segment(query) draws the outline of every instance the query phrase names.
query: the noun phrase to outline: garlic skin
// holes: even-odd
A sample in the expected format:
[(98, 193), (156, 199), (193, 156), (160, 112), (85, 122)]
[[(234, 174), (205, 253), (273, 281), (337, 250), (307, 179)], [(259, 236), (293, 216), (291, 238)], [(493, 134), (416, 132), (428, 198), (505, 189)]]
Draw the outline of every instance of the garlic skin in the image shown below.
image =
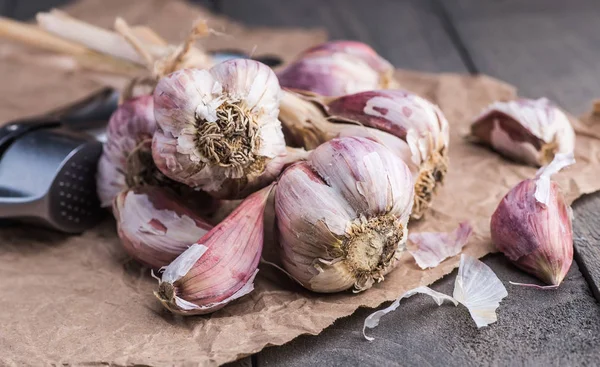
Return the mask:
[(279, 80), (282, 87), (302, 90), (316, 93), (326, 96), (337, 96), (369, 90), (378, 89), (394, 88), (398, 85), (393, 78), (394, 68), (389, 62), (381, 57), (369, 46), (363, 43), (354, 41), (331, 41), (314, 47), (303, 52), (296, 61), (278, 73)]
[(263, 245), (264, 211), (273, 184), (249, 196), (228, 216), (169, 265), (164, 268), (158, 291), (154, 292), (165, 308), (176, 314), (191, 315), (211, 313), (223, 307), (230, 302), (252, 291), (254, 279), (257, 273)]
[(522, 99), (506, 102), (496, 102), (487, 107), (474, 121), (471, 126), (471, 136), (481, 143), (489, 146), (501, 154), (518, 162), (536, 166), (542, 166), (549, 163), (556, 154), (566, 154), (574, 151), (575, 134), (567, 116), (546, 98), (541, 98), (536, 100)]
[(573, 258), (573, 243), (571, 209), (567, 204), (556, 182), (550, 182), (548, 200), (546, 204), (539, 202), (535, 196), (537, 179), (529, 179), (521, 182), (507, 193), (492, 216), (490, 225), (492, 241), (501, 252), (518, 267), (534, 275), (546, 283), (552, 285), (560, 285), (571, 265)]
[(152, 150), (155, 163), (164, 174), (172, 179), (192, 187), (201, 189), (218, 198), (229, 199), (241, 198), (273, 181), (284, 166), (287, 154), (283, 135), (278, 117), (281, 92), (276, 76), (269, 67), (256, 61), (244, 59), (234, 59), (217, 64), (209, 70), (187, 69), (179, 70), (161, 79), (154, 92), (155, 115), (158, 127), (153, 139)]
[(156, 128), (153, 99), (149, 94), (124, 101), (111, 116), (107, 128), (107, 140), (103, 147), (103, 152), (98, 164), (97, 183), (97, 191), (102, 207), (108, 207), (112, 206), (114, 198), (123, 190), (136, 185), (147, 179), (151, 175), (145, 167), (153, 166), (151, 154), (151, 140)]
[(375, 90), (343, 96), (326, 102), (325, 106), (330, 119), (361, 124), (393, 135), (405, 141), (411, 153), (410, 160), (406, 156), (402, 156), (405, 162), (411, 161), (413, 167), (418, 167), (415, 171), (415, 206), (412, 211), (412, 217), (419, 220), (430, 206), (438, 184), (442, 183), (447, 172), (448, 166), (449, 124), (442, 112), (436, 105), (412, 93), (402, 90)]
[(152, 268), (156, 269), (167, 265), (212, 228), (208, 223), (195, 212), (189, 209), (180, 198), (174, 195), (170, 190), (158, 187), (146, 186), (123, 191), (115, 199), (113, 209), (117, 224), (118, 234), (124, 248), (134, 259)]
[(275, 206), (282, 259), (285, 269), (303, 286), (312, 291), (330, 293), (352, 288), (357, 292), (370, 288), (377, 281), (394, 268), (400, 255), (404, 251), (407, 237), (407, 225), (414, 198), (412, 176), (406, 164), (382, 145), (368, 139), (356, 137), (334, 139), (323, 144), (313, 151), (307, 162), (299, 162), (286, 169), (280, 178), (275, 196)]

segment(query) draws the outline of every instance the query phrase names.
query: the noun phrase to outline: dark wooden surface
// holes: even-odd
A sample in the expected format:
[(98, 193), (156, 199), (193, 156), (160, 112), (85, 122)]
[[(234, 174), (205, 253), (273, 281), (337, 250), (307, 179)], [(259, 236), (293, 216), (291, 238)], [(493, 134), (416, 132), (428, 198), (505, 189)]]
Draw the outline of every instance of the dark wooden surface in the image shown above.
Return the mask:
[[(324, 27), (333, 39), (357, 39), (368, 43), (398, 67), (431, 72), (482, 72), (510, 82), (518, 87), (522, 95), (530, 97), (548, 96), (576, 115), (590, 108), (588, 103), (600, 94), (600, 0), (387, 0), (295, 0), (197, 0), (201, 4), (249, 25)], [(599, 365), (600, 357), (600, 195), (596, 194), (581, 198), (574, 206), (575, 218), (574, 223), (576, 259), (565, 281), (557, 291), (545, 291), (509, 286), (509, 294), (499, 309), (499, 322), (478, 331), (464, 311), (453, 307), (437, 307), (426, 297), (416, 296), (404, 302), (394, 314), (388, 315), (380, 327), (371, 332), (377, 339), (370, 344), (361, 337), (362, 321), (371, 310), (360, 310), (354, 315), (340, 320), (318, 337), (303, 336), (282, 347), (273, 347), (242, 361), (241, 365), (280, 366), (305, 366), (312, 365), (345, 366), (441, 365), (458, 366), (481, 365)], [(0, 0), (0, 13), (20, 19), (30, 18), (37, 12), (67, 2), (63, 0)], [(535, 280), (512, 267), (501, 255), (491, 255), (484, 260), (504, 280), (531, 282)], [(451, 293), (456, 272), (433, 285), (435, 289)]]

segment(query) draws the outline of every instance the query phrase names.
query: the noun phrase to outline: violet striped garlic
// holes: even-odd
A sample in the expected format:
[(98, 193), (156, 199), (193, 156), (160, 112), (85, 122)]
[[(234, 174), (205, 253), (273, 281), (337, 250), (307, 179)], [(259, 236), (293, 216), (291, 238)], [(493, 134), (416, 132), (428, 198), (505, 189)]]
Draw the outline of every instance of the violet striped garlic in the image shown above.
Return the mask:
[(282, 87), (302, 90), (316, 93), (327, 96), (337, 96), (369, 90), (393, 88), (398, 86), (393, 77), (394, 67), (379, 55), (369, 46), (363, 43), (355, 41), (330, 41), (309, 49), (302, 53), (296, 61), (278, 73), (279, 80)]
[(321, 143), (335, 137), (356, 135), (371, 138), (387, 146), (408, 164), (415, 177), (415, 205), (412, 211), (413, 218), (418, 219), (422, 217), (431, 204), (439, 183), (443, 182), (448, 166), (449, 126), (445, 117), (437, 106), (419, 96), (403, 90), (379, 90), (358, 93), (335, 98), (321, 98), (313, 96), (308, 97), (286, 91), (282, 100), (280, 118), (290, 139), (308, 149), (313, 149)]
[(213, 227), (197, 214), (186, 206), (183, 200), (164, 187), (143, 186), (121, 192), (114, 201), (113, 210), (116, 219), (119, 237), (124, 248), (134, 259), (152, 268), (156, 269), (167, 265), (210, 230)]
[(573, 255), (572, 210), (565, 200), (557, 184), (550, 180), (550, 176), (569, 164), (575, 163), (572, 154), (564, 155), (558, 153), (550, 165), (541, 168), (535, 178), (522, 181), (507, 193), (492, 216), (490, 225), (493, 242), (500, 251), (517, 266), (534, 275), (546, 283), (557, 286), (562, 282), (572, 263)]
[(406, 249), (407, 225), (413, 203), (413, 185), (411, 173), (404, 162), (382, 145), (371, 140), (357, 137), (348, 137), (330, 140), (313, 151), (306, 162), (299, 162), (286, 169), (280, 178), (275, 196), (275, 207), (283, 264), (288, 273), (306, 288), (318, 292), (335, 292), (352, 288), (358, 292), (369, 288), (394, 268), (400, 255)]
[(556, 154), (567, 154), (574, 151), (575, 134), (567, 116), (546, 98), (541, 98), (536, 100), (522, 99), (506, 102), (496, 102), (487, 107), (475, 120), (471, 126), (471, 135), (475, 140), (491, 147), (496, 151), (513, 160), (535, 166), (540, 166), (550, 163)]
[(286, 148), (284, 138), (278, 117), (281, 92), (277, 78), (270, 68), (256, 61), (244, 59), (235, 59), (220, 63), (208, 70), (188, 69), (179, 70), (161, 79), (154, 92), (155, 115), (158, 127), (154, 136), (152, 150), (155, 163), (166, 176), (192, 187), (201, 189), (216, 197), (227, 199), (241, 198), (261, 187), (266, 186), (276, 178), (289, 158)]
[(273, 184), (247, 197), (232, 213), (167, 266), (163, 270), (158, 290), (154, 294), (168, 310), (176, 314), (190, 315), (211, 313), (223, 307), (230, 302), (252, 291), (263, 246), (263, 219), (266, 203)]
[(114, 199), (122, 190), (150, 181), (154, 183), (161, 180), (164, 176), (154, 168), (151, 152), (151, 140), (156, 128), (154, 117), (152, 96), (146, 95), (124, 101), (111, 116), (107, 129), (106, 142), (98, 165), (97, 182), (97, 189), (102, 207), (111, 207)]

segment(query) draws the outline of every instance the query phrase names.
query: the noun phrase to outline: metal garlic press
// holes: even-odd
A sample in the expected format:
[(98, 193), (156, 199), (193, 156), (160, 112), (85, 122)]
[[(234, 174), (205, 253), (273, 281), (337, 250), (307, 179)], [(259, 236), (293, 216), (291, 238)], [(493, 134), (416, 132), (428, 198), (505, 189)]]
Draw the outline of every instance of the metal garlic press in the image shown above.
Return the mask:
[(102, 142), (107, 122), (118, 103), (118, 93), (109, 87), (76, 103), (43, 116), (10, 122), (0, 127), (0, 218), (17, 220), (38, 224), (68, 233), (79, 233), (93, 226), (104, 216), (105, 212), (100, 207), (96, 192), (96, 184), (95, 179), (98, 160), (102, 151)]

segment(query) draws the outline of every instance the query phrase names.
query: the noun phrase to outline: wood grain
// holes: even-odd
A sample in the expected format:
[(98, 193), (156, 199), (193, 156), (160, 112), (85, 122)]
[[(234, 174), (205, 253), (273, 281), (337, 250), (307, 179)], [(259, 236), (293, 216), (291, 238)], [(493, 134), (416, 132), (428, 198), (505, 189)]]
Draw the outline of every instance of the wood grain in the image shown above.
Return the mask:
[(324, 1), (316, 0), (288, 1), (258, 0), (251, 1), (243, 0), (221, 0), (220, 7), (224, 14), (249, 25), (277, 27), (324, 27), (328, 32), (331, 39), (353, 39), (368, 43), (397, 67), (426, 71), (468, 72), (452, 40), (448, 35), (442, 22), (435, 12), (435, 4), (428, 0), (410, 0), (406, 1), (380, 0), (376, 2), (335, 0)]
[(492, 0), (488, 1), (474, 0), (436, 0), (445, 7), (473, 61), (480, 72), (494, 76), (518, 86), (522, 95), (529, 97), (547, 96), (571, 112), (579, 115), (590, 108), (590, 101), (600, 96), (600, 50), (598, 46), (600, 42), (600, 3), (596, 0), (576, 0), (572, 1), (554, 0)]
[(592, 292), (598, 301), (600, 301), (600, 197), (599, 193), (584, 196), (576, 201), (573, 206), (575, 215), (573, 223), (575, 236), (574, 240), (575, 252), (575, 259), (585, 277)]

